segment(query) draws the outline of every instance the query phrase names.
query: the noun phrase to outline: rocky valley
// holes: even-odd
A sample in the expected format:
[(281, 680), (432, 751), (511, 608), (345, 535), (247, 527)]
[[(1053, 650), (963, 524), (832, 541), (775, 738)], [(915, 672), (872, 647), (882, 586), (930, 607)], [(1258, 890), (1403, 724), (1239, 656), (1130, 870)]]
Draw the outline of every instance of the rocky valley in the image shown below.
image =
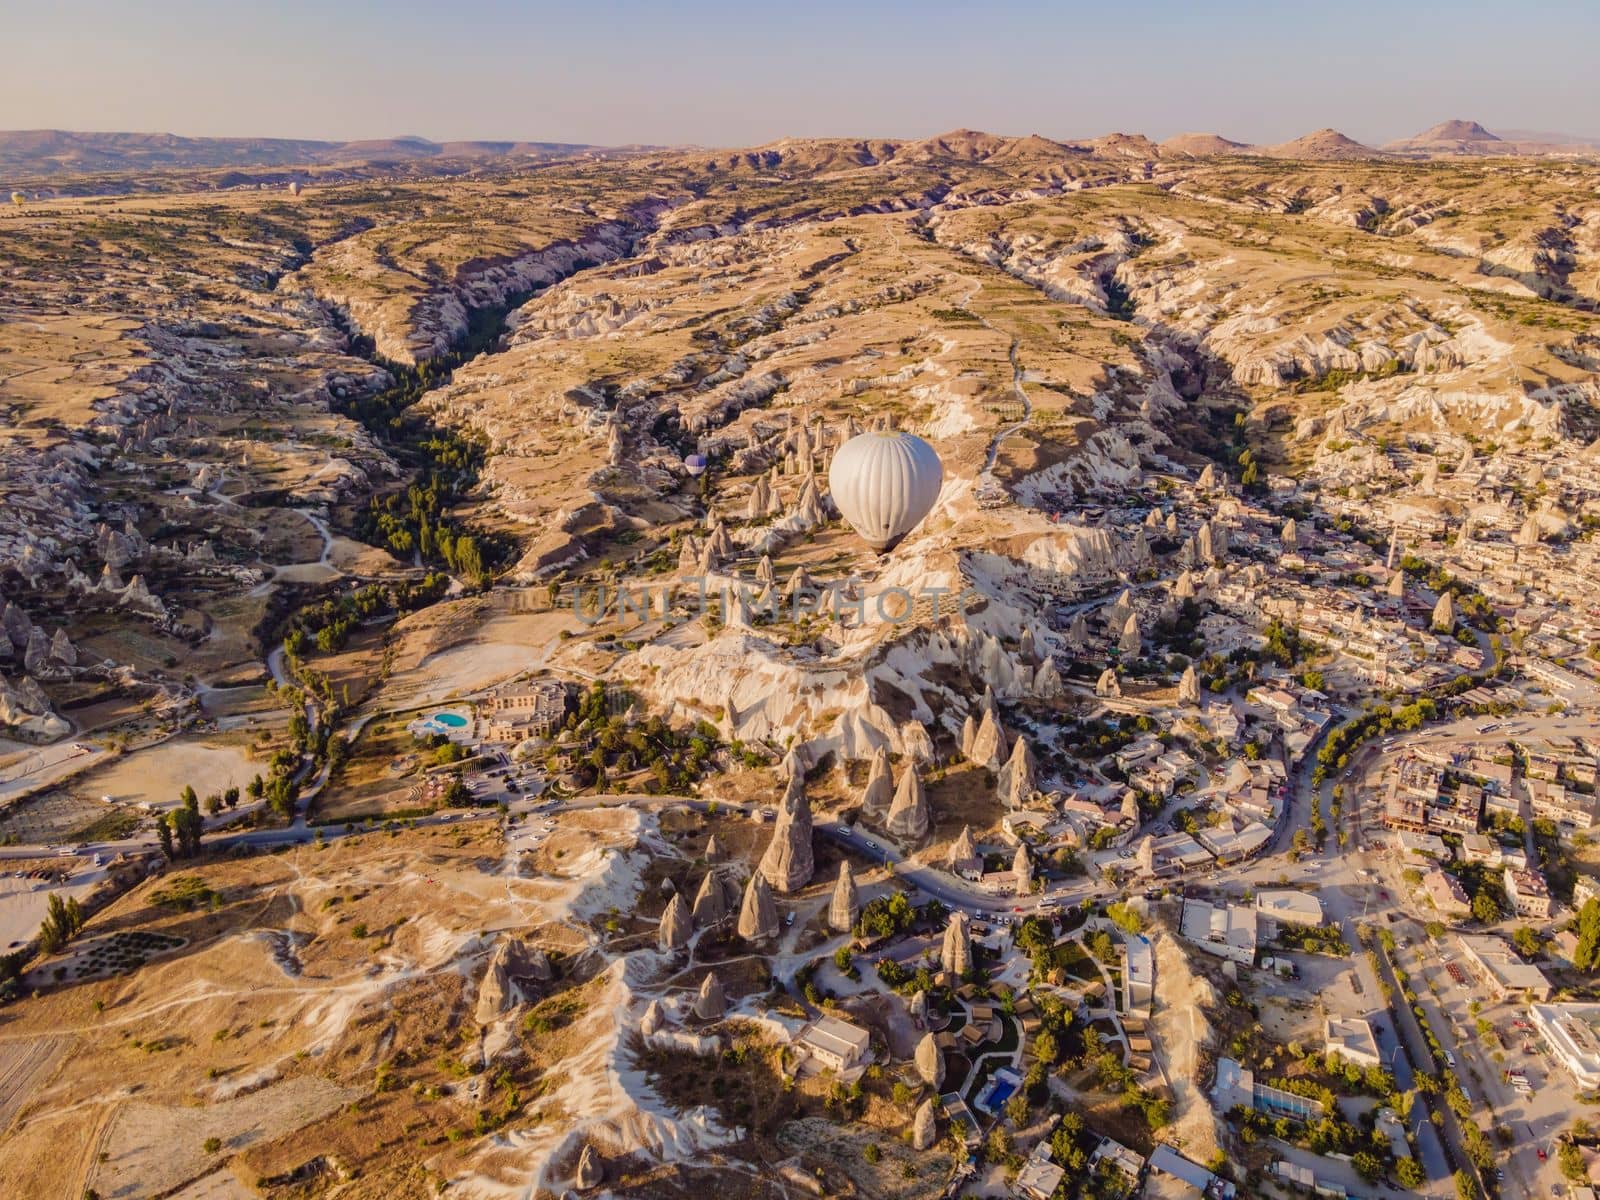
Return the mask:
[[(1510, 1169), (1512, 1195), (1556, 1176), (1538, 1142), (1598, 1155), (1555, 1098), (1515, 1099), (1510, 1068), (1471, 1067), (1492, 1141), (1453, 1099), (1468, 1071), (1432, 1037), (1458, 999), (1396, 933), (1471, 946), (1507, 933), (1580, 1006), (1595, 998), (1594, 798), (1600, 423), (1600, 169), (1590, 151), (1451, 122), (1375, 151), (1328, 129), (1279, 145), (1117, 134), (1069, 142), (959, 130), (929, 139), (791, 139), (748, 149), (3, 136), (0, 161), (18, 188), (0, 222), (0, 887), (0, 1180), (25, 1197), (693, 1196), (937, 1196), (1286, 1195), (1298, 1168), (1390, 1196)], [(907, 501), (898, 481), (858, 483), (846, 448), (868, 434), (932, 456), (923, 507), (873, 541), (852, 505)], [(1253, 1104), (1249, 1073), (1321, 1114)], [(1428, 988), (1417, 1035), (1395, 990)]]

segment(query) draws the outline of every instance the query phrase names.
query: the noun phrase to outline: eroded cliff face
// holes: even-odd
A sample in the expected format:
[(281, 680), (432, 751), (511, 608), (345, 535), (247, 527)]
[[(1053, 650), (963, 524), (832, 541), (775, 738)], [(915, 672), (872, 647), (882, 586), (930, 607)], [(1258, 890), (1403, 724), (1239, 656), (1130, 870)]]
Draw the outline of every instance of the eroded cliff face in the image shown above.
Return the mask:
[[(520, 545), (519, 583), (585, 572), (633, 544), (671, 561), (725, 520), (735, 571), (764, 554), (791, 561), (840, 540), (821, 480), (840, 431), (887, 420), (934, 440), (947, 465), (947, 498), (929, 529), (966, 569), (1005, 579), (1043, 570), (1101, 587), (1141, 566), (1096, 532), (1000, 554), (981, 539), (1016, 533), (1007, 505), (1059, 514), (1098, 498), (1193, 474), (1219, 413), (1272, 409), (1278, 463), (1340, 485), (1397, 479), (1384, 439), (1424, 431), (1444, 446), (1489, 427), (1506, 439), (1590, 437), (1599, 342), (1592, 326), (1600, 220), (1580, 168), (1529, 167), (1512, 178), (1367, 160), (1326, 138), (1337, 167), (1280, 158), (1272, 168), (1122, 137), (1068, 145), (967, 133), (911, 145), (795, 141), (751, 155), (662, 155), (625, 162), (548, 164), (535, 173), (352, 184), (286, 206), (265, 200), (203, 221), (242, 222), (211, 239), (180, 205), (159, 217), (163, 238), (124, 254), (129, 229), (91, 214), (74, 219), (99, 256), (69, 289), (53, 272), (65, 251), (23, 239), (13, 280), (38, 320), (29, 337), (101, 336), (116, 352), (72, 369), (79, 403), (56, 424), (19, 422), (0, 449), (13, 492), (0, 518), (0, 591), (49, 631), (48, 589), (64, 589), (87, 605), (120, 606), (168, 636), (207, 636), (184, 578), (260, 588), (290, 551), (242, 514), (255, 507), (351, 512), (401, 474), (377, 439), (340, 413), (393, 382), (376, 359), (421, 364), (488, 343), (418, 410), (490, 446), (474, 510)], [(814, 737), (827, 709), (880, 700), (806, 685), (825, 699), (770, 725)], [(718, 465), (705, 495), (687, 479), (683, 459), (698, 451)], [(109, 479), (151, 483), (149, 502), (110, 500)], [(498, 338), (491, 317), (530, 290)], [(829, 434), (802, 448), (796, 431), (815, 425)], [(102, 324), (73, 327), (78, 309)]]
[(470, 333), (471, 314), (476, 310), (501, 308), (513, 297), (556, 282), (583, 268), (609, 262), (629, 253), (638, 230), (631, 224), (616, 220), (597, 224), (567, 239), (511, 256), (468, 261), (458, 268), (453, 278), (434, 286), (414, 288), (408, 278), (395, 290), (361, 284), (392, 282), (372, 279), (371, 249), (352, 241), (335, 246), (303, 273), (303, 284), (317, 297), (347, 313), (350, 320), (373, 340), (378, 354), (391, 361), (413, 365), (443, 357), (462, 344)]

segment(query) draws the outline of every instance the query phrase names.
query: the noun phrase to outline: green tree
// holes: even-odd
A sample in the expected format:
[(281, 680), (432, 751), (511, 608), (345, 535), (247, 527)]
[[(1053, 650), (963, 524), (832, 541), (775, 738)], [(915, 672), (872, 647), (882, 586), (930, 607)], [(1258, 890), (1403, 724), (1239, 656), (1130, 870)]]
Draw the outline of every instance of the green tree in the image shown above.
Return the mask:
[(1060, 1049), (1058, 1039), (1049, 1029), (1043, 1029), (1033, 1038), (1033, 1045), (1034, 1053), (1041, 1062), (1047, 1065), (1052, 1065), (1060, 1058)]
[(1567, 1179), (1575, 1182), (1586, 1183), (1588, 1178), (1586, 1160), (1578, 1146), (1569, 1141), (1562, 1141), (1558, 1150), (1558, 1164), (1562, 1173)]
[(1459, 1200), (1481, 1200), (1482, 1194), (1474, 1175), (1463, 1168), (1455, 1172), (1454, 1177), (1455, 1188)]
[(462, 536), (455, 540), (453, 548), (454, 564), (458, 572), (474, 584), (481, 585), (486, 581), (488, 576), (484, 564), (481, 551), (474, 537)]
[(1426, 1183), (1426, 1173), (1419, 1163), (1413, 1158), (1402, 1158), (1396, 1165), (1395, 1176), (1401, 1186), (1413, 1191), (1421, 1189)]
[(1501, 917), (1499, 907), (1494, 898), (1487, 890), (1480, 890), (1473, 898), (1471, 908), (1472, 916), (1480, 922), (1486, 924), (1495, 922)]
[(165, 815), (157, 820), (157, 832), (161, 850), (168, 863), (175, 861), (177, 855), (173, 837), (172, 828)]
[(1369, 1183), (1375, 1182), (1384, 1176), (1384, 1165), (1382, 1160), (1375, 1154), (1369, 1151), (1363, 1150), (1355, 1153), (1352, 1159), (1352, 1164), (1362, 1179)]
[(1006, 1115), (1013, 1125), (1020, 1128), (1026, 1124), (1030, 1108), (1026, 1092), (1018, 1089), (1006, 1102), (1005, 1107)]
[(198, 853), (203, 829), (203, 824), (198, 812), (185, 805), (168, 813), (165, 820), (171, 825), (172, 834), (177, 844), (178, 857), (192, 858)]
[(1593, 972), (1600, 966), (1600, 899), (1590, 897), (1580, 909), (1577, 921), (1577, 943), (1573, 958), (1576, 968)]
[(1143, 921), (1139, 914), (1128, 905), (1121, 903), (1113, 903), (1107, 906), (1107, 915), (1118, 927), (1131, 934), (1139, 934), (1143, 928)]
[(39, 936), (41, 953), (52, 954), (67, 944), (82, 928), (84, 917), (81, 907), (75, 897), (68, 897), (64, 902), (58, 893), (50, 893), (47, 902), (47, 915), (41, 924)]

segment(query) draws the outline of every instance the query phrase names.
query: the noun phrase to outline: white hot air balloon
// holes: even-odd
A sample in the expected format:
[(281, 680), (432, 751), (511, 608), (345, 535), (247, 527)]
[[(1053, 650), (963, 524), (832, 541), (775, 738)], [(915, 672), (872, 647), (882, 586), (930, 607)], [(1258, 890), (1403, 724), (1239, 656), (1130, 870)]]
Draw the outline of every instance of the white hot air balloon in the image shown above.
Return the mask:
[(899, 431), (871, 431), (852, 438), (836, 451), (829, 470), (829, 485), (833, 501), (848, 522), (868, 545), (880, 553), (888, 553), (924, 518), (938, 498), (942, 482), (942, 464), (936, 452), (924, 439)]
[(690, 454), (684, 461), (688, 473), (692, 476), (697, 477), (703, 474), (708, 466), (705, 456), (698, 454)]
[(288, 185), (288, 191), (293, 196), (297, 196), (301, 194), (302, 188), (302, 184), (298, 181), (291, 181)]

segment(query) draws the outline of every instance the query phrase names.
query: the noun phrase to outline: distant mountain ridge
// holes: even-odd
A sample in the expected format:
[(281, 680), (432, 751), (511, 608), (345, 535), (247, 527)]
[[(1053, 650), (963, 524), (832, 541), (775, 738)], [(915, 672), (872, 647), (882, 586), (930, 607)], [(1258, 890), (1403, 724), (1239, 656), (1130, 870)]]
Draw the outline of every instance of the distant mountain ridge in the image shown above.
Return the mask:
[(25, 169), (36, 173), (139, 169), (152, 167), (197, 168), (326, 165), (389, 160), (464, 159), (502, 157), (558, 158), (610, 149), (587, 144), (523, 141), (451, 141), (440, 143), (413, 136), (340, 142), (309, 139), (226, 137), (186, 137), (167, 133), (85, 132), (58, 130), (0, 131), (0, 168)]
[(1556, 156), (1589, 155), (1600, 149), (1600, 139), (1576, 137), (1572, 135), (1507, 130), (1497, 135), (1476, 121), (1452, 119), (1440, 123), (1411, 137), (1387, 143), (1381, 148), (1387, 152), (1415, 157), (1458, 156)]
[(1214, 133), (1181, 133), (1158, 144), (1141, 134), (1117, 132), (1090, 138), (1058, 140), (1036, 134), (1009, 136), (962, 128), (920, 139), (792, 137), (749, 148), (671, 147), (505, 140), (457, 140), (438, 142), (416, 136), (340, 141), (283, 138), (189, 137), (167, 133), (85, 132), (59, 130), (0, 131), (0, 173), (41, 176), (166, 169), (216, 170), (358, 167), (364, 164), (403, 163), (408, 170), (432, 171), (431, 163), (485, 163), (506, 158), (546, 161), (583, 155), (648, 152), (704, 154), (707, 162), (721, 168), (756, 171), (852, 171), (890, 163), (985, 162), (1036, 162), (1045, 170), (1053, 163), (1101, 159), (1144, 160), (1246, 156), (1325, 161), (1466, 155), (1587, 156), (1600, 152), (1600, 139), (1509, 130), (1497, 135), (1475, 121), (1450, 119), (1410, 137), (1372, 148), (1328, 127), (1272, 146), (1241, 143)]

